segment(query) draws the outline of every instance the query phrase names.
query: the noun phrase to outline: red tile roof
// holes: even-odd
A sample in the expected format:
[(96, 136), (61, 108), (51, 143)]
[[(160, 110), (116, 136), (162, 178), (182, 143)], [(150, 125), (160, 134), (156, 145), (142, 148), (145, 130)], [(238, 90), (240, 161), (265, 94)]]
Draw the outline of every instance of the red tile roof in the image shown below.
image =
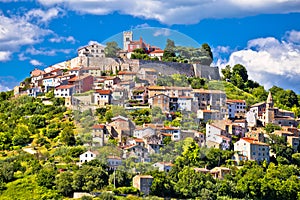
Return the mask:
[(35, 69), (34, 70), (30, 72), (30, 73), (32, 77), (36, 76), (40, 76), (41, 74), (45, 74), (45, 72), (43, 70)]
[(93, 126), (93, 129), (104, 129), (105, 127), (105, 125), (101, 124), (97, 124)]
[(80, 70), (80, 67), (76, 67), (69, 70), (76, 71)]
[(118, 75), (136, 75), (137, 73), (136, 72), (126, 71), (120, 71), (119, 70)]
[(226, 102), (233, 103), (246, 103), (246, 101), (244, 100), (239, 100), (227, 99)]
[(155, 53), (164, 53), (164, 50), (155, 50), (151, 52), (150, 53), (150, 54)]
[(110, 90), (96, 90), (96, 93), (99, 93), (101, 95), (109, 95), (113, 92)]
[(137, 142), (144, 143), (143, 139), (139, 138), (138, 138), (133, 139)]
[(55, 88), (57, 89), (68, 89), (74, 87), (74, 85), (61, 85), (57, 87)]
[(259, 145), (270, 146), (268, 144), (264, 143), (258, 141), (257, 139), (244, 137), (245, 138), (241, 138), (241, 140), (243, 140), (251, 144), (255, 144)]

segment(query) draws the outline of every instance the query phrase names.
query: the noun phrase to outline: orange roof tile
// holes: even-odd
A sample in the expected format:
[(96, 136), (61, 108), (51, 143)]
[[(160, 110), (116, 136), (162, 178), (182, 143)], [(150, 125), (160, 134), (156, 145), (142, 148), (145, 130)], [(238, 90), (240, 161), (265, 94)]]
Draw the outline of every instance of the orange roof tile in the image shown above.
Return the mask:
[(135, 138), (133, 139), (137, 142), (144, 143), (143, 139), (139, 138)]
[(55, 88), (58, 89), (69, 89), (75, 86), (73, 85), (61, 85)]
[(38, 69), (34, 69), (34, 70), (30, 72), (30, 73), (32, 77), (35, 76), (39, 76), (43, 74), (44, 74), (46, 73), (42, 70)]
[(226, 102), (235, 103), (246, 103), (246, 101), (244, 100), (239, 100), (227, 99)]
[(136, 72), (126, 71), (120, 71), (119, 70), (118, 75), (136, 75), (137, 73)]
[(164, 50), (155, 50), (151, 52), (150, 53), (150, 54), (157, 53), (164, 53)]
[(99, 93), (101, 95), (109, 95), (113, 92), (110, 90), (96, 90), (96, 93)]
[(241, 138), (241, 140), (243, 140), (251, 144), (255, 144), (259, 145), (270, 146), (268, 144), (264, 143), (258, 141), (257, 139), (244, 137), (245, 138)]
[(93, 129), (104, 129), (105, 127), (105, 125), (101, 124), (97, 124), (93, 126)]

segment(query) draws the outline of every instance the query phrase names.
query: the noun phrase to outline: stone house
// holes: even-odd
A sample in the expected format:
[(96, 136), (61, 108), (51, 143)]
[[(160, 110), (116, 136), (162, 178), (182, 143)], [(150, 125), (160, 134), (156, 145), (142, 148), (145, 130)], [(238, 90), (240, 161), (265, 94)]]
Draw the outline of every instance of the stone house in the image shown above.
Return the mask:
[(68, 80), (69, 84), (74, 85), (75, 85), (76, 94), (77, 93), (83, 93), (87, 91), (92, 90), (93, 88), (94, 77), (90, 75), (86, 74), (81, 76), (76, 76)]
[(92, 137), (92, 146), (103, 146), (103, 145), (108, 143), (108, 138), (109, 140), (110, 136), (105, 125), (103, 124), (97, 124), (93, 126)]
[(121, 81), (133, 81), (135, 78), (137, 74), (136, 72), (128, 71), (119, 71), (117, 76), (119, 77)]
[(224, 167), (216, 167), (212, 169), (211, 168), (210, 173), (213, 177), (213, 178), (218, 179), (224, 179), (224, 177), (226, 174), (230, 174), (231, 170), (231, 169)]
[(145, 146), (150, 154), (153, 153), (158, 153), (160, 152), (160, 148), (163, 147), (162, 137), (161, 137), (157, 135), (150, 135), (145, 138), (145, 142), (146, 142)]
[(155, 134), (155, 130), (153, 128), (149, 127), (144, 127), (146, 128), (140, 127), (136, 128), (133, 132), (133, 137), (142, 138), (146, 138), (144, 137), (150, 136)]
[(204, 122), (205, 123), (211, 120), (218, 120), (222, 119), (221, 116), (221, 112), (218, 110), (208, 110), (204, 109), (206, 110), (198, 110), (197, 113), (197, 118)]
[(118, 116), (111, 119), (112, 121), (113, 122), (109, 123), (108, 130), (110, 134), (118, 140), (119, 144), (123, 143), (126, 138), (133, 135), (133, 132), (135, 128), (135, 124), (129, 119), (125, 117), (121, 116)]
[(137, 175), (133, 177), (133, 187), (137, 188), (139, 190), (146, 195), (149, 195), (151, 186), (153, 181), (153, 177), (149, 175)]
[(117, 87), (112, 90), (111, 99), (112, 97), (111, 102), (112, 105), (124, 106), (125, 103), (128, 99), (128, 90), (124, 89), (126, 88), (121, 87)]
[(154, 96), (153, 96), (148, 99), (149, 104), (151, 108), (156, 107), (160, 107), (163, 113), (164, 112), (169, 112), (170, 110), (170, 100), (169, 96), (168, 96), (164, 94), (158, 94)]

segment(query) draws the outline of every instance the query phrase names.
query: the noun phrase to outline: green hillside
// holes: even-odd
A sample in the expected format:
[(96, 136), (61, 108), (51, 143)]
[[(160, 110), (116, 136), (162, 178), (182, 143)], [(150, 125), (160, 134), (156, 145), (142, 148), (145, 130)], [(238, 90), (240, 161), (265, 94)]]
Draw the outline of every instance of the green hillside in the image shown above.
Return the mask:
[(233, 85), (232, 83), (224, 81), (209, 81), (208, 84), (208, 89), (215, 90), (221, 90), (225, 92), (227, 97), (227, 99), (233, 99), (242, 100), (246, 100), (247, 105), (251, 105), (260, 101), (254, 96), (253, 95), (242, 90)]

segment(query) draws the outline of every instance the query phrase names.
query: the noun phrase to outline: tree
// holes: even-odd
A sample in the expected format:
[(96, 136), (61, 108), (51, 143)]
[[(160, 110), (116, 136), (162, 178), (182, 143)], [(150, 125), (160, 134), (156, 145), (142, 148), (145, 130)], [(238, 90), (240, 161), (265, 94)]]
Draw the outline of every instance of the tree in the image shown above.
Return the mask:
[(120, 52), (121, 48), (119, 48), (117, 42), (113, 41), (112, 42), (108, 42), (106, 43), (106, 47), (104, 48), (104, 52), (106, 57), (117, 57), (117, 54), (119, 50)]
[(23, 145), (27, 144), (31, 141), (30, 136), (30, 134), (28, 126), (20, 124), (18, 124), (14, 131), (14, 136), (12, 138), (12, 142), (14, 146)]
[(267, 133), (272, 133), (276, 130), (281, 130), (281, 127), (279, 125), (271, 124), (273, 123), (269, 123), (265, 125), (264, 129), (266, 132)]
[(73, 175), (72, 173), (67, 171), (68, 172), (63, 172), (58, 175), (55, 180), (56, 187), (59, 192), (65, 196), (71, 197), (73, 193), (72, 183), (73, 181)]
[(248, 80), (248, 76), (246, 68), (244, 66), (240, 64), (236, 64), (232, 69), (232, 76), (234, 76), (239, 75), (242, 79), (245, 84)]
[(194, 198), (200, 196), (201, 196), (201, 190), (207, 186), (209, 182), (213, 183), (215, 182), (211, 175), (209, 174), (205, 174), (196, 172), (193, 168), (186, 166), (178, 173), (178, 180), (176, 184), (175, 182), (174, 188), (178, 194), (182, 197), (187, 198)]
[(74, 135), (74, 131), (72, 127), (68, 126), (64, 128), (60, 134), (60, 141), (64, 143), (69, 146), (72, 146), (76, 144), (76, 140)]
[(78, 191), (85, 191), (90, 192), (96, 189), (99, 190), (103, 188), (104, 186), (108, 185), (108, 174), (106, 170), (101, 167), (96, 167), (87, 165), (83, 165), (74, 175), (73, 188)]
[(36, 180), (38, 184), (38, 185), (43, 186), (49, 189), (53, 189), (52, 188), (55, 184), (55, 177), (57, 173), (57, 171), (55, 167), (51, 165), (46, 165), (48, 166), (45, 166), (39, 171), (37, 175)]
[(230, 65), (226, 65), (226, 67), (222, 69), (221, 70), (221, 71), (223, 75), (224, 80), (231, 80), (232, 74), (231, 70), (231, 66)]
[(171, 197), (175, 196), (175, 192), (173, 186), (173, 185), (171, 182), (171, 180), (165, 172), (163, 172), (155, 171), (151, 173), (153, 180), (150, 191), (150, 194), (153, 195), (161, 197)]
[(166, 46), (164, 50), (172, 50), (170, 51), (174, 50), (175, 46), (175, 44), (173, 40), (169, 39), (167, 39)]
[(213, 59), (213, 55), (210, 47), (207, 43), (203, 43), (202, 46), (203, 49), (208, 52), (209, 55), (211, 59)]

